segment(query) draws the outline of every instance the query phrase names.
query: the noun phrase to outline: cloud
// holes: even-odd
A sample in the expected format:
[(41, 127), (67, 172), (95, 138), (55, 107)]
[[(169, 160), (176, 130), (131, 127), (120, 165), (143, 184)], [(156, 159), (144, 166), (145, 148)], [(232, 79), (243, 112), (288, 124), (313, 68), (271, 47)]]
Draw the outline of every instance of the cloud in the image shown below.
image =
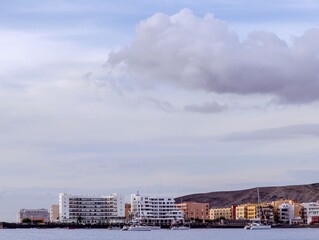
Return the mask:
[(263, 140), (286, 139), (290, 139), (295, 138), (295, 139), (307, 137), (314, 137), (319, 138), (319, 124), (305, 124), (303, 125), (295, 125), (276, 128), (271, 128), (258, 130), (250, 132), (235, 133), (227, 135), (221, 138), (221, 140), (226, 141), (250, 141)]
[(140, 23), (137, 28), (136, 34), (130, 45), (116, 52), (111, 53), (107, 61), (107, 67), (111, 70), (121, 70), (122, 74), (137, 77), (144, 83), (167, 84), (191, 90), (202, 90), (222, 94), (227, 93), (243, 95), (252, 94), (275, 96), (279, 102), (293, 104), (317, 101), (319, 97), (319, 47), (316, 42), (319, 37), (319, 29), (315, 28), (307, 31), (301, 36), (294, 39), (291, 45), (279, 38), (276, 34), (262, 31), (255, 31), (249, 34), (247, 38), (241, 42), (237, 34), (229, 29), (226, 23), (209, 14), (202, 18), (195, 16), (189, 9), (183, 9), (177, 14), (170, 16), (158, 13)]
[(222, 112), (227, 110), (229, 108), (225, 105), (222, 105), (216, 102), (205, 102), (204, 104), (200, 105), (193, 104), (189, 105), (186, 105), (184, 108), (185, 111), (203, 113), (217, 113)]

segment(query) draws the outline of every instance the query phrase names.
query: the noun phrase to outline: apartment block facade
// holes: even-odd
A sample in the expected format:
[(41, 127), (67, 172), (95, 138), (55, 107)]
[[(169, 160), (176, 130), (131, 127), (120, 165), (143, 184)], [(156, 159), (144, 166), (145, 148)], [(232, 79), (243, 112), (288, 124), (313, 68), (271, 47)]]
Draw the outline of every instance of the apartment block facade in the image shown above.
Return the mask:
[(187, 202), (183, 202), (183, 203), (176, 204), (176, 205), (179, 209), (183, 211), (185, 219), (193, 219), (208, 220), (209, 218), (209, 204), (207, 203), (188, 202)]
[(142, 196), (138, 194), (131, 194), (131, 215), (133, 219), (143, 223), (161, 225), (169, 225), (175, 222), (180, 222), (184, 221), (184, 215), (183, 211), (177, 208), (175, 201), (173, 197), (164, 197), (146, 196)]
[(233, 219), (232, 218), (232, 208), (230, 207), (228, 208), (211, 208), (209, 211), (210, 219), (213, 220), (223, 218), (229, 220)]
[(304, 215), (304, 219), (306, 224), (311, 224), (315, 222), (318, 222), (319, 216), (319, 201), (316, 202), (302, 203)]
[(247, 218), (247, 205), (245, 204), (241, 205), (238, 205), (236, 208), (236, 220), (246, 220)]
[(28, 219), (31, 223), (34, 222), (41, 222), (48, 223), (50, 218), (49, 213), (47, 209), (22, 209), (19, 211), (18, 218), (18, 222), (23, 222), (23, 221)]
[(90, 223), (94, 224), (101, 223), (107, 223), (120, 222), (124, 221), (125, 215), (125, 204), (124, 197), (117, 193), (106, 196), (92, 196), (74, 195), (63, 193), (59, 193), (59, 214), (61, 222), (67, 222)]

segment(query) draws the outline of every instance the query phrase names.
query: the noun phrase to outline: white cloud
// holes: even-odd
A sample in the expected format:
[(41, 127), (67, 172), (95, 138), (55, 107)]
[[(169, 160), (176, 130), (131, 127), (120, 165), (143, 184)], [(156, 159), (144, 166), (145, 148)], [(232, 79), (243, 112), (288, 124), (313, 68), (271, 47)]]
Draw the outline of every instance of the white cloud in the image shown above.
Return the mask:
[(107, 62), (110, 70), (120, 69), (124, 75), (132, 75), (144, 82), (162, 83), (193, 90), (200, 89), (208, 92), (241, 94), (239, 95), (254, 94), (269, 95), (277, 97), (279, 101), (287, 103), (304, 103), (318, 100), (319, 83), (319, 49), (316, 42), (319, 36), (319, 29), (312, 29), (307, 31), (300, 37), (296, 37), (291, 46), (275, 34), (261, 31), (253, 31), (244, 42), (239, 41), (237, 34), (229, 29), (226, 23), (209, 14), (202, 18), (197, 17), (187, 8), (172, 16), (158, 13), (144, 21), (138, 26), (135, 38), (130, 45), (117, 52), (111, 53)]

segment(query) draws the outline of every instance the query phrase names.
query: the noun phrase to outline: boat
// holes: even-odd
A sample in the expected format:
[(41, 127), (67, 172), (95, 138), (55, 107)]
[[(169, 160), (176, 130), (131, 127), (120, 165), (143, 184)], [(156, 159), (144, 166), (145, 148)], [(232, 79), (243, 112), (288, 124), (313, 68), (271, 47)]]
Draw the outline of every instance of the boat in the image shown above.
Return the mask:
[(264, 230), (271, 229), (271, 225), (266, 224), (268, 223), (264, 223), (260, 220), (262, 219), (257, 218), (256, 219), (252, 219), (250, 223), (244, 227), (244, 229), (249, 230)]
[[(127, 231), (148, 231), (155, 230), (159, 230), (162, 228), (159, 226), (152, 225), (149, 223), (145, 223), (144, 215), (143, 214), (140, 208), (140, 204), (138, 201), (138, 211), (132, 215), (132, 218), (130, 222), (129, 221), (130, 227), (129, 225)], [(136, 194), (139, 195), (139, 193)]]
[(173, 226), (172, 225), (171, 230), (188, 230), (191, 228), (188, 226)]
[(161, 227), (159, 226), (149, 225), (145, 225), (148, 227), (152, 230), (161, 230)]
[[(254, 218), (256, 219), (251, 219), (251, 222), (247, 224), (244, 228), (246, 230), (267, 230), (271, 229), (271, 225), (268, 224), (262, 207), (260, 206), (261, 202), (259, 192), (259, 188), (257, 188), (258, 204), (261, 209), (262, 215), (262, 216), (264, 219), (264, 221), (262, 221), (260, 217)], [(260, 211), (257, 212), (259, 216), (259, 213)]]
[(130, 226), (124, 225), (121, 230), (122, 231), (127, 231), (128, 230)]
[(108, 226), (108, 230), (121, 230), (121, 228), (119, 227), (114, 226), (110, 226), (109, 228)]
[(190, 225), (184, 222), (185, 221), (181, 222), (178, 222), (175, 217), (174, 220), (172, 222), (170, 229), (173, 230), (188, 230), (190, 229)]
[(149, 226), (139, 225), (134, 225), (130, 226), (127, 230), (128, 231), (150, 231), (153, 229)]

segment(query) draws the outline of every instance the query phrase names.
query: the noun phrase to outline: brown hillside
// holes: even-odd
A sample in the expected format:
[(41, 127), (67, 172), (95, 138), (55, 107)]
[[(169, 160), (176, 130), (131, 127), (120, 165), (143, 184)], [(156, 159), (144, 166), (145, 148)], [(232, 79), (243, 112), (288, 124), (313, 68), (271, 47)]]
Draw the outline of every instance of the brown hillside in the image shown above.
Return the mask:
[[(229, 207), (232, 205), (237, 205), (247, 203), (257, 203), (257, 192), (256, 188), (251, 188), (251, 189), (232, 191), (215, 192), (205, 193), (201, 193), (188, 195), (176, 198), (176, 203), (191, 201), (204, 203), (209, 203), (210, 207)], [(268, 202), (283, 199), (291, 199), (295, 200), (299, 202), (310, 202), (319, 200), (319, 183), (313, 183), (315, 184), (301, 185), (288, 186), (266, 187), (259, 187), (260, 197), (262, 202)]]

